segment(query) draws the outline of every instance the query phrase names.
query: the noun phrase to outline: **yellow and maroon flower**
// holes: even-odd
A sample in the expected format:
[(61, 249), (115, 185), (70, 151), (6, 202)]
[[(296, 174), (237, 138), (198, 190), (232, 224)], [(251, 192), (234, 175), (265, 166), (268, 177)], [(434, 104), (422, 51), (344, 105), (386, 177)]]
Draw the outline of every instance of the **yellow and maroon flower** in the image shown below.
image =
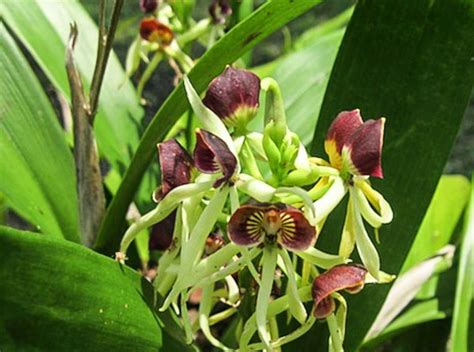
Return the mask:
[(325, 149), (328, 155), (332, 166), (342, 171), (355, 175), (371, 176), (383, 178), (383, 174), (381, 164), (381, 157), (383, 141), (383, 136), (385, 119), (369, 120), (363, 122), (359, 109), (349, 111), (344, 111), (339, 114), (329, 128), (325, 142)]
[(195, 166), (203, 173), (213, 173), (222, 172), (223, 176), (217, 179), (213, 186), (217, 187), (230, 180), (237, 168), (237, 160), (234, 154), (229, 149), (226, 143), (219, 137), (207, 131), (198, 128), (196, 135), (197, 139), (194, 154)]
[(276, 242), (289, 250), (302, 251), (313, 245), (316, 240), (317, 235), (315, 227), (311, 225), (299, 209), (280, 203), (277, 204), (244, 205), (237, 209), (231, 217), (228, 226), (228, 234), (230, 239), (235, 243), (242, 246), (254, 246), (265, 242), (272, 243)]
[(336, 307), (334, 299), (331, 294), (340, 290), (344, 290), (352, 294), (359, 292), (364, 286), (367, 269), (360, 265), (352, 264), (339, 265), (332, 268), (315, 278), (312, 288), (312, 294), (314, 302), (314, 314), (316, 318), (323, 319), (333, 313)]
[(158, 5), (158, 1), (156, 0), (141, 0), (139, 1), (140, 9), (145, 13), (153, 13), (156, 9)]
[(259, 104), (260, 80), (258, 76), (248, 71), (240, 69), (236, 69), (228, 66), (221, 75), (217, 77), (210, 83), (206, 94), (202, 102), (218, 116), (222, 119), (227, 126), (244, 129), (248, 122), (256, 115)]
[(154, 17), (149, 17), (142, 20), (140, 24), (140, 36), (145, 40), (152, 42), (156, 42), (163, 46), (167, 46), (173, 41), (174, 35), (171, 29), (166, 25), (160, 22)]

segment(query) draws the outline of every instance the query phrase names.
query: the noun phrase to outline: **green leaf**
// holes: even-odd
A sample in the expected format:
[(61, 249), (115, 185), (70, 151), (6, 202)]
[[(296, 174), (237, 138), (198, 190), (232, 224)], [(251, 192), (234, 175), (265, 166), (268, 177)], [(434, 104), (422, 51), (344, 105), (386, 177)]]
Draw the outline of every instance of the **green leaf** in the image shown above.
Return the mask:
[(416, 264), (434, 255), (439, 249), (448, 244), (468, 202), (469, 198), (470, 185), (469, 181), (466, 177), (459, 175), (443, 175), (438, 184), (435, 192), (417, 235), (404, 264), (401, 272), (404, 272)]
[[(79, 34), (74, 52), (76, 62), (87, 90), (90, 85), (96, 58), (97, 38), (98, 34), (96, 25), (78, 1), (72, 0), (58, 2), (44, 1), (24, 0), (22, 1), (7, 1), (2, 4), (2, 15), (4, 20), (30, 53), (56, 89), (69, 99), (69, 88), (65, 68), (65, 51), (71, 23), (76, 22), (79, 30)], [(140, 121), (143, 115), (143, 110), (138, 104), (133, 86), (128, 81), (116, 55), (112, 53), (109, 60), (103, 83), (99, 104), (99, 109), (94, 126), (100, 152), (103, 156), (107, 158), (118, 171), (122, 173), (130, 161), (132, 151), (136, 148), (139, 139)]]
[(452, 351), (471, 351), (474, 347), (474, 342), (472, 334), (474, 327), (471, 314), (473, 310), (474, 292), (474, 175), (471, 184), (470, 204), (466, 216), (464, 232), (464, 237), (462, 243), (459, 265), (456, 288), (455, 299), (451, 331), (451, 345), (450, 347)]
[[(169, 311), (156, 316), (153, 289), (150, 283), (131, 269), (79, 245), (5, 227), (0, 227), (0, 255), (2, 260), (0, 271), (1, 292), (0, 297), (0, 344), (4, 350), (44, 350), (67, 351), (75, 350), (94, 351), (157, 351), (162, 344), (161, 330), (160, 325), (164, 325), (164, 342), (176, 345), (183, 336)], [(184, 351), (192, 348), (181, 345), (180, 351)]]
[(0, 123), (0, 190), (5, 196), (10, 206), (21, 216), (43, 232), (56, 237), (60, 237), (79, 242), (77, 201), (75, 185), (75, 173), (73, 159), (53, 109), (25, 58), (2, 23), (0, 27), (0, 104), (1, 108)]
[(396, 319), (385, 329), (373, 339), (368, 341), (363, 346), (370, 348), (379, 345), (380, 343), (397, 334), (416, 325), (432, 321), (446, 318), (447, 316), (446, 312), (441, 309), (439, 299), (434, 298), (432, 299), (420, 302), (414, 305)]
[[(320, 2), (320, 0), (297, 1), (289, 0), (273, 0), (267, 2), (243, 21), (237, 25), (220, 40), (199, 60), (190, 73), (189, 77), (198, 93), (203, 91), (214, 77), (223, 71), (225, 65), (230, 64), (236, 60), (243, 54), (283, 25), (307, 11)], [(155, 151), (155, 145), (162, 139), (177, 120), (189, 108), (182, 82), (165, 101), (145, 131), (135, 155), (126, 173), (123, 181), (117, 193), (109, 207), (96, 243), (96, 248), (101, 252), (111, 253), (119, 246), (121, 230), (127, 209), (152, 158)]]
[[(383, 271), (391, 273), (398, 273), (409, 251), (449, 154), (463, 115), (474, 80), (474, 62), (471, 57), (474, 44), (474, 5), (473, 1), (457, 0), (450, 1), (426, 0), (391, 2), (366, 0), (358, 2), (342, 43), (328, 86), (321, 110), (312, 150), (319, 155), (324, 155), (322, 144), (328, 127), (338, 112), (359, 107), (365, 119), (383, 116), (387, 118), (383, 163), (385, 179), (373, 181), (374, 187), (379, 190), (391, 204), (395, 214), (393, 223), (380, 229), (381, 243), (378, 247)], [(359, 346), (382, 304), (390, 286), (375, 286), (364, 289), (361, 293), (350, 298), (346, 341), (345, 346), (347, 350), (354, 350)], [(342, 206), (330, 218), (318, 242), (325, 250), (337, 248), (339, 237), (327, 235), (340, 233), (343, 221)]]

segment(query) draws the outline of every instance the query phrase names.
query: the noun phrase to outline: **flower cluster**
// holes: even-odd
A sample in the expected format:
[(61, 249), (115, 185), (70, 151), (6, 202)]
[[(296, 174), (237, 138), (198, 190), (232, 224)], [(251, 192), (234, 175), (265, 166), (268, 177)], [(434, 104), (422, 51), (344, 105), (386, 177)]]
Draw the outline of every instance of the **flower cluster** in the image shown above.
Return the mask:
[(126, 71), (128, 77), (132, 76), (139, 68), (142, 61), (146, 63), (146, 68), (140, 78), (137, 88), (137, 93), (142, 104), (147, 103), (142, 97), (144, 86), (162, 61), (166, 61), (175, 73), (175, 84), (177, 85), (184, 75), (188, 73), (194, 65), (194, 61), (189, 55), (189, 48), (191, 43), (197, 41), (202, 46), (209, 48), (223, 35), (226, 28), (229, 24), (232, 10), (228, 0), (214, 0), (210, 1), (208, 16), (197, 22), (190, 16), (191, 12), (188, 4), (174, 1), (139, 0), (139, 7), (144, 15), (140, 21), (135, 40), (130, 46), (127, 54)]
[[(367, 282), (387, 282), (393, 278), (380, 270), (380, 260), (375, 246), (368, 235), (364, 221), (377, 232), (381, 225), (392, 221), (392, 211), (386, 200), (370, 186), (369, 176), (382, 178), (381, 155), (385, 119), (363, 121), (358, 110), (340, 112), (328, 131), (325, 146), (329, 161), (309, 156), (299, 137), (288, 129), (281, 94), (277, 83), (271, 78), (260, 79), (249, 71), (227, 67), (222, 74), (211, 82), (203, 100), (197, 94), (188, 78), (184, 81), (188, 99), (201, 127), (196, 130), (196, 143), (192, 156), (174, 139), (158, 144), (162, 181), (153, 198), (158, 203), (156, 208), (131, 225), (124, 237), (117, 257), (123, 259), (128, 247), (139, 232), (151, 226), (150, 250), (161, 250), (155, 287), (163, 299), (161, 311), (173, 306), (180, 314), (189, 342), (199, 328), (213, 346), (226, 350), (231, 350), (212, 334), (210, 325), (233, 316), (243, 299), (253, 300), (252, 292), (256, 292), (255, 312), (243, 324), (239, 337), (239, 350), (271, 350), (297, 338), (309, 330), (317, 319), (326, 319), (331, 336), (330, 345), (336, 350), (342, 350), (347, 303), (339, 291), (358, 293)], [(345, 221), (338, 255), (321, 252), (315, 246), (327, 218), (348, 192), (349, 196)], [(263, 133), (248, 131), (248, 123), (257, 115), (261, 90), (267, 93)], [(286, 336), (279, 336), (274, 318), (285, 311), (301, 325)], [(195, 290), (202, 290), (197, 321), (194, 327), (190, 324), (187, 301)], [(217, 301), (226, 303), (228, 309), (212, 315)], [(349, 263), (355, 247), (363, 264)], [(307, 309), (306, 301), (314, 301), (310, 313)], [(281, 280), (275, 280), (277, 271), (283, 274)], [(260, 342), (250, 343), (256, 333)], [(249, 274), (235, 276), (239, 272)]]

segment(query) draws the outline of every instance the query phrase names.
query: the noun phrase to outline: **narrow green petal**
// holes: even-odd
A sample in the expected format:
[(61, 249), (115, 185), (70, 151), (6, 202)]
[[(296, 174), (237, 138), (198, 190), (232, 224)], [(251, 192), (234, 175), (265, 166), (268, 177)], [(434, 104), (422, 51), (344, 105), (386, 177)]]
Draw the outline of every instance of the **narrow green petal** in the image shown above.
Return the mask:
[(343, 180), (339, 177), (330, 178), (335, 181), (334, 182), (326, 193), (321, 198), (314, 202), (314, 206), (316, 210), (316, 222), (319, 223), (327, 217), (339, 203), (347, 192), (346, 186), (344, 184)]
[(379, 256), (377, 251), (374, 245), (371, 241), (367, 233), (363, 223), (362, 217), (359, 211), (360, 206), (359, 205), (357, 199), (354, 195), (352, 189), (350, 189), (352, 202), (352, 208), (354, 219), (354, 228), (357, 247), (358, 252), (364, 265), (368, 270), (371, 275), (377, 279), (379, 278), (380, 262)]
[(286, 249), (283, 248), (278, 251), (280, 255), (283, 260), (287, 275), (288, 281), (287, 295), (289, 296), (289, 307), (291, 313), (300, 324), (304, 323), (307, 317), (307, 313), (303, 304), (299, 296), (298, 291), (296, 279), (294, 269), (290, 258)]
[(354, 249), (356, 240), (355, 235), (354, 224), (353, 207), (351, 197), (349, 199), (346, 212), (346, 216), (342, 234), (340, 243), (339, 248), (339, 255), (344, 258), (349, 258), (352, 253)]
[(211, 110), (204, 105), (187, 76), (184, 76), (184, 84), (188, 100), (193, 110), (198, 118), (202, 124), (204, 129), (214, 134), (223, 140), (228, 146), (231, 151), (237, 159), (237, 155), (236, 149), (231, 136), (221, 119)]
[(263, 181), (256, 179), (249, 175), (245, 174), (240, 174), (235, 184), (240, 191), (246, 194), (260, 202), (270, 202), (273, 197), (275, 193), (275, 188), (274, 188)]
[(334, 266), (347, 263), (348, 261), (347, 259), (341, 256), (334, 255), (323, 252), (313, 247), (311, 247), (303, 251), (295, 251), (296, 255), (311, 263), (312, 264), (324, 269), (328, 269)]
[(264, 345), (264, 349), (269, 352), (273, 351), (270, 346), (270, 335), (267, 329), (267, 313), (274, 277), (274, 273), (276, 265), (278, 253), (276, 247), (272, 246), (266, 246), (263, 251), (262, 268), (262, 275), (261, 284), (258, 292), (256, 306), (256, 312), (255, 310), (257, 328), (259, 335)]

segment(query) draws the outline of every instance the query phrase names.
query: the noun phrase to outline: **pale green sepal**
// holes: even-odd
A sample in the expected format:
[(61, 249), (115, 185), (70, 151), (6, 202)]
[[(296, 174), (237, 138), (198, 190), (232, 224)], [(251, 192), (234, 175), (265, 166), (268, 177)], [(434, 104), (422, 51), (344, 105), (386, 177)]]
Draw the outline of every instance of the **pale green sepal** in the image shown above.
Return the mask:
[(276, 247), (271, 245), (266, 245), (263, 250), (262, 269), (262, 275), (261, 284), (258, 292), (255, 312), (257, 329), (259, 335), (264, 345), (264, 349), (268, 352), (272, 351), (270, 344), (271, 337), (267, 329), (267, 312), (270, 301), (270, 297), (273, 284), (275, 267), (276, 267), (278, 252)]
[(287, 293), (289, 297), (289, 308), (291, 313), (300, 324), (304, 323), (307, 317), (307, 313), (303, 304), (299, 296), (298, 291), (296, 279), (294, 269), (290, 258), (286, 249), (280, 247), (279, 253), (284, 263), (288, 280)]
[(310, 247), (304, 251), (294, 251), (294, 253), (306, 261), (310, 262), (312, 264), (324, 269), (328, 269), (336, 265), (343, 264), (350, 262), (351, 261), (341, 256), (332, 255), (321, 251), (313, 247)]
[(380, 261), (378, 253), (374, 245), (371, 241), (367, 233), (363, 223), (362, 217), (359, 211), (360, 206), (359, 206), (357, 198), (354, 196), (352, 187), (350, 190), (350, 194), (352, 201), (352, 210), (354, 218), (354, 229), (357, 248), (360, 257), (364, 265), (372, 276), (379, 280)]
[(264, 148), (263, 147), (263, 134), (258, 132), (251, 132), (246, 135), (246, 138), (249, 143), (250, 147), (254, 153), (254, 154), (257, 159), (266, 161), (267, 159)]
[(340, 242), (339, 249), (339, 255), (344, 258), (349, 258), (353, 251), (355, 246), (356, 241), (355, 234), (355, 230), (353, 211), (352, 200), (350, 197), (349, 199), (347, 207), (345, 220)]
[(156, 208), (144, 215), (129, 227), (121, 242), (120, 249), (120, 253), (125, 254), (130, 244), (135, 238), (141, 230), (145, 229), (159, 222), (168, 216), (179, 204), (183, 200), (198, 193), (206, 191), (212, 187), (212, 182), (205, 182), (201, 183), (192, 183), (179, 186), (170, 191), (159, 203)]
[(192, 85), (188, 77), (186, 75), (184, 78), (184, 84), (188, 100), (194, 112), (200, 121), (203, 126), (203, 129), (214, 134), (223, 140), (227, 145), (229, 149), (235, 156), (238, 161), (238, 154), (234, 143), (230, 134), (221, 119), (212, 111), (206, 107)]
[(249, 175), (241, 173), (235, 183), (236, 187), (242, 192), (246, 194), (260, 202), (270, 202), (273, 197), (275, 193), (275, 188), (274, 188), (263, 181), (256, 179)]
[[(393, 212), (390, 205), (380, 193), (374, 190), (366, 180), (359, 178), (355, 178), (355, 187), (358, 191), (357, 194), (359, 201), (361, 213), (366, 220), (375, 228), (378, 226), (373, 226), (371, 222), (385, 224), (390, 223), (393, 219)], [(373, 211), (375, 207), (377, 211)], [(373, 207), (369, 204), (372, 203)]]
[(199, 308), (199, 325), (201, 330), (208, 341), (214, 346), (224, 351), (231, 351), (231, 349), (221, 343), (219, 339), (215, 338), (212, 334), (210, 328), (209, 320), (209, 316), (211, 312), (213, 304), (212, 300), (212, 296), (214, 289), (214, 284), (210, 284), (202, 287), (202, 294), (200, 303)]
[(326, 218), (339, 203), (347, 192), (347, 189), (342, 178), (338, 177), (331, 177), (331, 180), (333, 180), (333, 183), (329, 189), (324, 195), (324, 196), (317, 200), (314, 204), (316, 211), (316, 222), (319, 223)]

